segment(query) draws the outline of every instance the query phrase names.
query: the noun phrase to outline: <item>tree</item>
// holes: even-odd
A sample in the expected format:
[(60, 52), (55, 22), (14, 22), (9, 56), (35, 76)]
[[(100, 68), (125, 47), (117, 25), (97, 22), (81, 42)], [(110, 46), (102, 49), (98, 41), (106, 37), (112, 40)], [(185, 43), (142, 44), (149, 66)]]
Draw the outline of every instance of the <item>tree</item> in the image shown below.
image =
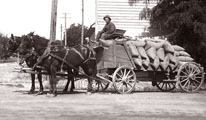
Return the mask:
[(8, 50), (7, 50), (9, 38), (5, 36), (1, 33), (0, 34), (0, 59), (7, 59), (9, 57)]
[(158, 35), (161, 31), (162, 35), (163, 35), (167, 37), (169, 41), (173, 43), (181, 46), (185, 48), (188, 53), (194, 58), (195, 58), (196, 62), (200, 63), (206, 67), (206, 14), (206, 1), (204, 0), (163, 0), (157, 4), (158, 5), (154, 7), (151, 12), (150, 25), (150, 32), (154, 35)]
[[(69, 47), (74, 46), (80, 44), (81, 44), (81, 33), (82, 25), (78, 24), (78, 25), (73, 24), (70, 26), (71, 27), (67, 29), (67, 44)], [(88, 29), (88, 28), (84, 26), (84, 33), (87, 33)], [(84, 35), (85, 37), (85, 34)]]

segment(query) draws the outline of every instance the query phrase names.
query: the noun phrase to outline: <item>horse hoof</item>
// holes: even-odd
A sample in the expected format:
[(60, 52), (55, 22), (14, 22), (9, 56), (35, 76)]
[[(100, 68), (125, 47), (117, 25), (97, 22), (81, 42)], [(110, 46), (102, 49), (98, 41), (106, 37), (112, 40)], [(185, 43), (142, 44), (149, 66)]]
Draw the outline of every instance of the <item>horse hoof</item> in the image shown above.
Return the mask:
[(29, 91), (28, 94), (34, 94), (34, 91)]
[(42, 95), (43, 93), (43, 91), (39, 91), (36, 95), (35, 93), (35, 96)]
[(85, 93), (88, 95), (92, 95), (92, 93), (90, 92)]
[(63, 94), (65, 94), (69, 91), (64, 90), (63, 89)]
[(53, 94), (47, 93), (47, 95), (45, 96), (52, 98), (52, 97), (56, 97), (57, 95), (58, 94)]

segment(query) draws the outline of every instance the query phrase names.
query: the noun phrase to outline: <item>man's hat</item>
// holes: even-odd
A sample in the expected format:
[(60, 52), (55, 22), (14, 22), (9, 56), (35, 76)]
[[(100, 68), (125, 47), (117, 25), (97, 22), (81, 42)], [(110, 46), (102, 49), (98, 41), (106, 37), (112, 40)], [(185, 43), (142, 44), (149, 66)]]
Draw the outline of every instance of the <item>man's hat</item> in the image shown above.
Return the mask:
[(106, 17), (105, 15), (103, 19), (105, 20), (105, 18), (106, 18), (110, 19), (111, 22), (111, 20), (110, 16), (108, 15), (106, 15)]

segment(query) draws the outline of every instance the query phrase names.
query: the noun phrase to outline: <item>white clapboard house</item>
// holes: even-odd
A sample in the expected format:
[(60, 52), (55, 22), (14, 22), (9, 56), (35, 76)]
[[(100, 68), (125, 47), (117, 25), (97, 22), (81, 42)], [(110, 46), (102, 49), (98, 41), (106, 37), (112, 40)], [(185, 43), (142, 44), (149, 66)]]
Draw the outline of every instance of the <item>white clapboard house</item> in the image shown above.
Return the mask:
[(152, 8), (157, 4), (158, 0), (150, 0), (149, 4), (145, 4), (145, 0), (137, 0), (137, 2), (131, 5), (129, 4), (128, 0), (96, 0), (96, 8), (95, 13), (96, 17), (95, 26), (95, 34), (102, 29), (105, 23), (103, 19), (104, 16), (109, 14), (112, 19), (112, 22), (115, 24), (117, 29), (121, 29), (126, 30), (125, 36), (126, 35), (130, 36), (132, 37), (140, 35), (145, 30), (148, 28), (149, 24), (149, 20), (147, 19), (140, 19), (140, 13), (146, 6), (147, 5), (147, 8)]

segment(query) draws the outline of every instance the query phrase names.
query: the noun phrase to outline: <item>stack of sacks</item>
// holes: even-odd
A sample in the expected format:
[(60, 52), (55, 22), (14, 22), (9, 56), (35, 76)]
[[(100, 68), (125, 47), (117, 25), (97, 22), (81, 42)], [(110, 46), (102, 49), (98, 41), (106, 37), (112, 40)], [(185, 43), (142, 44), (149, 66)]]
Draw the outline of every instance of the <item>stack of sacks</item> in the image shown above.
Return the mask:
[(175, 70), (178, 66), (180, 62), (189, 62), (193, 61), (193, 60), (188, 53), (186, 53), (182, 47), (175, 45), (171, 45), (168, 41), (162, 40), (154, 40), (148, 39), (150, 40), (141, 40), (131, 41), (127, 41), (127, 45), (129, 46), (129, 49), (133, 58), (135, 65), (139, 67), (144, 67), (144, 69), (148, 69), (150, 65), (152, 69), (156, 71), (157, 70), (160, 68), (162, 71), (166, 71), (167, 68), (170, 68), (171, 70)]
[(180, 62), (192, 62), (195, 60), (192, 58), (191, 57), (186, 51), (185, 53), (185, 49), (177, 45), (173, 45), (173, 47), (175, 50), (175, 54), (177, 58)]
[[(147, 56), (143, 47), (144, 45), (145, 47), (145, 42), (143, 41), (138, 41), (140, 40), (133, 41), (134, 40), (130, 41), (126, 41), (128, 42), (126, 44), (128, 45), (131, 55), (133, 58), (133, 60), (136, 66), (141, 68), (145, 63), (145, 60), (143, 60), (147, 58)], [(146, 63), (149, 64), (149, 62)], [(142, 56), (144, 57), (141, 57)]]

